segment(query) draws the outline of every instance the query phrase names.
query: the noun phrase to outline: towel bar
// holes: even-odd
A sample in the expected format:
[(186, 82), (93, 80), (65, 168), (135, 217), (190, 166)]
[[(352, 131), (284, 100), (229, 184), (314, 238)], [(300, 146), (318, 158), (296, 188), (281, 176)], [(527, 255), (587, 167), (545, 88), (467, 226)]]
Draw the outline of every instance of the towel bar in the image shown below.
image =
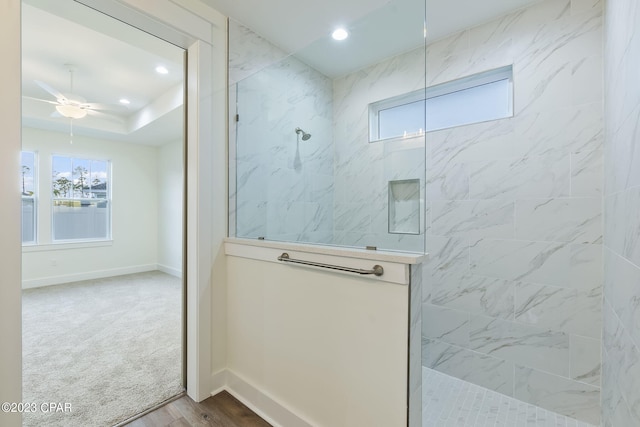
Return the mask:
[(334, 265), (302, 260), (294, 259), (290, 258), (288, 253), (284, 252), (278, 257), (278, 261), (287, 262), (318, 267), (342, 271), (356, 273), (362, 275), (368, 275), (372, 274), (376, 276), (381, 276), (384, 274), (384, 270), (382, 266), (378, 265), (374, 265), (371, 270), (358, 269), (349, 267), (338, 266)]

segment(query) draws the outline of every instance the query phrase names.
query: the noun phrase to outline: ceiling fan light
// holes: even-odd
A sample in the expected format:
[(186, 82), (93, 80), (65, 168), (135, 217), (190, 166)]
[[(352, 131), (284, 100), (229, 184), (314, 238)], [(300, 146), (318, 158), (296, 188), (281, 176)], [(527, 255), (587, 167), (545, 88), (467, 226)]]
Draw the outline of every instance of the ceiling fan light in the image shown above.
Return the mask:
[(88, 114), (86, 110), (76, 106), (70, 105), (59, 105), (55, 107), (58, 112), (63, 116), (68, 118), (79, 119), (84, 117)]

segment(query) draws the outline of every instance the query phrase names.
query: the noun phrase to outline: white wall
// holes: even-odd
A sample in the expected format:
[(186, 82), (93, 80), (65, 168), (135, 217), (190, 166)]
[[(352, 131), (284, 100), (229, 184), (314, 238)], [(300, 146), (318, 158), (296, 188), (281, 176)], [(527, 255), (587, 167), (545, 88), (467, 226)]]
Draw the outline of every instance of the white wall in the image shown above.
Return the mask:
[(157, 261), (159, 269), (167, 273), (177, 276), (182, 276), (183, 211), (184, 175), (183, 141), (177, 141), (158, 147), (158, 162), (157, 167), (158, 179), (157, 183), (158, 193), (158, 252)]
[[(2, 227), (0, 234), (0, 254), (2, 258), (2, 276), (0, 286), (0, 402), (21, 402), (21, 303), (20, 266), (21, 262), (20, 211), (20, 200), (15, 191), (19, 182), (19, 167), (21, 108), (21, 61), (20, 38), (20, 0), (8, 0), (0, 3), (0, 51), (3, 57), (3, 67), (0, 67), (0, 91), (3, 95), (4, 102), (0, 103), (0, 129), (2, 129), (2, 144), (0, 144), (0, 179), (4, 184), (0, 186), (0, 196), (3, 201), (0, 205), (0, 223)], [(5, 413), (0, 411), (0, 425), (7, 427), (17, 427), (21, 425), (21, 415), (17, 413)]]
[(250, 404), (260, 407), (272, 399), (308, 423), (290, 421), (281, 425), (306, 425), (339, 427), (406, 426), (407, 395), (408, 286), (379, 282), (361, 277), (230, 256), (227, 258), (228, 276), (228, 365), (231, 389), (237, 391), (259, 389), (260, 398), (246, 393)]
[[(73, 145), (69, 141), (69, 134), (25, 128), (23, 132), (23, 150), (37, 151), (39, 159), (38, 178), (39, 183), (38, 214), (39, 245), (35, 247), (25, 247), (23, 255), (23, 287), (29, 287), (63, 283), (97, 277), (102, 277), (156, 269), (158, 257), (158, 176), (157, 147), (102, 140), (75, 135)], [(51, 154), (74, 156), (84, 158), (111, 160), (112, 171), (112, 244), (98, 247), (74, 247), (67, 245), (63, 251), (51, 244)]]

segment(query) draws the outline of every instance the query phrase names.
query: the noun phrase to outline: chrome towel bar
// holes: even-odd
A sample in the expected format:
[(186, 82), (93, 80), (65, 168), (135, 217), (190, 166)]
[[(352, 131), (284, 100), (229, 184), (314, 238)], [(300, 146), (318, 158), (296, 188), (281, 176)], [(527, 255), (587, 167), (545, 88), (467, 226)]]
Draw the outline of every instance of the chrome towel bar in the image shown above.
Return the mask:
[(339, 266), (309, 261), (294, 259), (290, 258), (288, 253), (284, 252), (278, 257), (278, 261), (307, 265), (336, 270), (355, 273), (362, 275), (368, 275), (372, 274), (376, 276), (381, 276), (384, 274), (384, 270), (382, 266), (378, 265), (374, 265), (372, 269), (370, 270), (359, 269), (348, 267)]

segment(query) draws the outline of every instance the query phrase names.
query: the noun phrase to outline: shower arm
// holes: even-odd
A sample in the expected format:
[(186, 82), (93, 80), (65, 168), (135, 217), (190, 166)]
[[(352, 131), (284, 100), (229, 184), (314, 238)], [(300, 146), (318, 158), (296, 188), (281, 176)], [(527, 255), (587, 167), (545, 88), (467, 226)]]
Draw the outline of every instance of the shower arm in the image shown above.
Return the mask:
[(295, 133), (299, 136), (301, 136), (303, 141), (306, 141), (310, 139), (311, 138), (311, 134), (308, 133), (301, 129), (302, 128), (297, 127), (295, 130)]

